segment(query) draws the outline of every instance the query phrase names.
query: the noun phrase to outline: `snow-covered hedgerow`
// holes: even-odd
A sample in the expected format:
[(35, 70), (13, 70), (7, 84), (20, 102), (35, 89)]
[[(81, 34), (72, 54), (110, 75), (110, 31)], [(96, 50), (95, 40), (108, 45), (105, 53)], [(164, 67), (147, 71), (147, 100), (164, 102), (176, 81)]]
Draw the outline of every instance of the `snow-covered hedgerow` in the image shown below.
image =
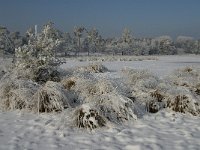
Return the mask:
[(100, 56), (87, 56), (79, 57), (71, 58), (67, 58), (67, 60), (71, 60), (72, 58), (72, 60), (85, 61), (96, 61), (100, 62), (109, 61), (137, 61), (152, 60), (158, 60), (158, 58), (154, 56), (127, 56), (119, 55), (121, 56), (117, 55), (116, 56), (110, 55), (111, 56), (107, 55), (104, 55)]

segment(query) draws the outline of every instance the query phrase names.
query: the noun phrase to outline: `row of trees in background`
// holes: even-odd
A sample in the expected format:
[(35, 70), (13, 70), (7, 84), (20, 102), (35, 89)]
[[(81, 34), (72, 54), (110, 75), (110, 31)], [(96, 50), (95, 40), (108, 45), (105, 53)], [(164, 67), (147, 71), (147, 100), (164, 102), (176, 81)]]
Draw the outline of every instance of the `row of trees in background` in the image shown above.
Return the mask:
[[(81, 53), (87, 53), (87, 55), (94, 53), (99, 53), (117, 55), (164, 55), (187, 54), (200, 54), (200, 41), (188, 36), (178, 36), (176, 40), (174, 40), (169, 36), (162, 36), (154, 38), (138, 38), (134, 37), (130, 30), (126, 28), (123, 31), (121, 37), (107, 38), (102, 38), (99, 32), (96, 28), (88, 29), (84, 27), (74, 27), (73, 33), (65, 32), (61, 32), (60, 30), (56, 29), (53, 23), (51, 22), (44, 25), (40, 33), (37, 33), (34, 28), (28, 29), (24, 36), (17, 32), (9, 32), (6, 27), (0, 27), (0, 54), (3, 55), (11, 54), (15, 54), (17, 49), (25, 45), (35, 45), (39, 51), (45, 45), (55, 45), (55, 42), (60, 43), (55, 47), (50, 47), (54, 49), (54, 55), (62, 55), (69, 56), (73, 55), (77, 56)], [(47, 41), (44, 39), (52, 39)]]

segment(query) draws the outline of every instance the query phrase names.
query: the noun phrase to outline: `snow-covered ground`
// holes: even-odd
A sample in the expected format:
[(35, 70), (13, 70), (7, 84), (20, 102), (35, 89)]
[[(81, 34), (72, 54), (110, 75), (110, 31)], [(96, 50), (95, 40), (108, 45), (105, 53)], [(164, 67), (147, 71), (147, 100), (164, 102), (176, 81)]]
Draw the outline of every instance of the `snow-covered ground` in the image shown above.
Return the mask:
[[(165, 110), (166, 111), (160, 111), (155, 114), (147, 114), (141, 118), (129, 124), (116, 126), (111, 126), (91, 131), (74, 128), (67, 126), (63, 127), (62, 120), (63, 114), (40, 114), (40, 115), (17, 111), (9, 112), (0, 112), (0, 149), (5, 150), (20, 150), (25, 149), (29, 150), (33, 149), (42, 150), (46, 149), (50, 150), (59, 149), (68, 150), (75, 149), (116, 149), (130, 150), (141, 149), (187, 149), (199, 149), (200, 145), (200, 121), (199, 117), (190, 116)], [(125, 67), (141, 69), (147, 69), (161, 77), (168, 75), (175, 69), (186, 66), (200, 67), (200, 56), (195, 56), (159, 56), (157, 60), (122, 62), (102, 62), (111, 72), (97, 74), (98, 77), (117, 78), (120, 76), (120, 70)], [(65, 69), (85, 65), (92, 62), (86, 62), (70, 61), (60, 67)]]
[(60, 149), (64, 150), (79, 149), (102, 149), (111, 150), (120, 149), (125, 150), (150, 149), (154, 150), (167, 149), (187, 149), (198, 150), (200, 146), (200, 126), (199, 128), (200, 121), (198, 117), (190, 117), (179, 114), (163, 112), (160, 112), (156, 114), (144, 116), (144, 118), (136, 121), (130, 125), (120, 126), (111, 128), (101, 129), (92, 132), (69, 128), (59, 129), (55, 122), (59, 122), (59, 116), (41, 115), (40, 116), (27, 114), (22, 114), (18, 112), (0, 112), (0, 149), (5, 150), (20, 150), (24, 149), (31, 150), (31, 149), (40, 150), (48, 149), (49, 150)]
[[(133, 68), (138, 69), (146, 69), (155, 74), (162, 77), (170, 74), (175, 69), (187, 66), (200, 67), (200, 56), (198, 55), (185, 55), (181, 56), (175, 55), (171, 55), (173, 56), (157, 56), (158, 60), (153, 60), (135, 61), (119, 61), (103, 62), (99, 62), (106, 66), (109, 70), (113, 71), (114, 74), (119, 71), (125, 67)], [(79, 66), (84, 66), (89, 64), (93, 62), (86, 62), (72, 61), (68, 61), (67, 63), (62, 65), (61, 67), (64, 68), (69, 68)]]

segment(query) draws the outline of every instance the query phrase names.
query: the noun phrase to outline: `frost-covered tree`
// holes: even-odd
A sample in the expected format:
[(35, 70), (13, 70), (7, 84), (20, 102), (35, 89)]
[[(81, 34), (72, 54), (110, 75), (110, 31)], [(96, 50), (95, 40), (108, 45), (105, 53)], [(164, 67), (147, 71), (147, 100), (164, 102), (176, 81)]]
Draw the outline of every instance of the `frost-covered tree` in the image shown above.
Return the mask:
[(21, 33), (19, 32), (12, 32), (12, 34), (11, 32), (9, 36), (15, 48), (17, 48), (25, 44), (25, 38), (19, 34)]
[(85, 40), (85, 44), (87, 49), (88, 54), (88, 56), (90, 52), (95, 52), (99, 51), (98, 52), (102, 51), (102, 49), (104, 46), (104, 41), (100, 35), (99, 34), (98, 30), (96, 28), (92, 28), (92, 29), (88, 31), (89, 30), (86, 30), (87, 36)]
[(74, 55), (77, 55), (81, 50), (81, 38), (83, 35), (83, 33), (85, 29), (84, 27), (74, 27), (74, 34), (76, 41), (77, 46), (76, 50), (76, 54)]
[(121, 45), (122, 55), (125, 53), (128, 53), (126, 52), (130, 53), (133, 42), (133, 38), (131, 34), (131, 31), (129, 29), (125, 28), (122, 33), (121, 41), (122, 39), (122, 41), (120, 45)]
[(119, 41), (119, 39), (115, 38), (110, 38), (112, 39), (107, 39), (105, 45), (105, 51), (107, 54), (111, 54), (115, 55), (116, 54), (120, 51), (121, 53), (121, 45)]
[(60, 40), (62, 41), (60, 46), (60, 50), (61, 54), (63, 51), (65, 56), (71, 55), (69, 54), (73, 52), (76, 50), (76, 46), (74, 40), (70, 34), (70, 33), (67, 32), (62, 34), (62, 38)]
[(182, 50), (186, 53), (193, 53), (193, 51), (195, 48), (195, 42), (193, 38), (194, 37), (184, 36), (178, 36), (176, 40), (176, 44), (177, 48), (179, 48), (184, 49)]
[[(46, 25), (42, 30), (43, 31), (36, 36), (31, 34), (30, 33), (28, 44), (26, 44), (18, 48), (16, 48), (16, 59), (15, 67), (20, 70), (27, 70), (27, 68), (30, 72), (28, 76), (32, 79), (36, 80), (37, 81), (41, 81), (39, 80), (46, 81), (50, 76), (53, 71), (55, 75), (56, 67), (61, 64), (58, 58), (57, 59), (55, 53), (62, 42), (60, 40), (55, 38), (54, 34), (52, 34), (52, 31), (54, 31), (54, 26), (50, 26)], [(34, 75), (31, 78), (30, 75)]]
[(195, 42), (195, 46), (194, 53), (196, 54), (200, 54), (200, 40), (196, 40)]
[(152, 42), (150, 54), (158, 54), (165, 55), (172, 54), (176, 54), (176, 49), (173, 43), (173, 41), (171, 37), (169, 36), (161, 36), (156, 38), (152, 41)]
[(152, 40), (145, 38), (141, 38), (139, 39), (133, 39), (134, 41), (133, 42), (133, 46), (132, 46), (134, 50), (133, 52), (135, 52), (132, 54), (137, 55), (149, 55), (150, 48), (151, 42), (150, 41)]
[(0, 51), (1, 55), (9, 54), (13, 54), (14, 52), (14, 45), (12, 41), (9, 36), (10, 33), (6, 27), (4, 27), (0, 26)]

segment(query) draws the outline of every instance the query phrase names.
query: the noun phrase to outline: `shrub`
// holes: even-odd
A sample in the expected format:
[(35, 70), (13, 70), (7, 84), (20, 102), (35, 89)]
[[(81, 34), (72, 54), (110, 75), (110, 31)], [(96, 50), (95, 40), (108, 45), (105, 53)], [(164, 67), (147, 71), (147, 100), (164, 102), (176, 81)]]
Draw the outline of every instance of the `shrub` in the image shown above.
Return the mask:
[(97, 110), (92, 108), (92, 107), (88, 105), (90, 104), (86, 104), (82, 105), (75, 110), (73, 115), (74, 121), (74, 123), (77, 127), (82, 128), (90, 129), (91, 130), (99, 127), (103, 127), (106, 126), (106, 119), (102, 116), (101, 116)]
[(43, 112), (50, 112), (54, 111), (55, 112), (64, 110), (64, 108), (70, 107), (68, 98), (66, 97), (66, 93), (64, 89), (61, 84), (51, 81), (47, 81), (45, 85), (36, 92), (33, 97), (33, 104), (31, 107), (34, 111)]

